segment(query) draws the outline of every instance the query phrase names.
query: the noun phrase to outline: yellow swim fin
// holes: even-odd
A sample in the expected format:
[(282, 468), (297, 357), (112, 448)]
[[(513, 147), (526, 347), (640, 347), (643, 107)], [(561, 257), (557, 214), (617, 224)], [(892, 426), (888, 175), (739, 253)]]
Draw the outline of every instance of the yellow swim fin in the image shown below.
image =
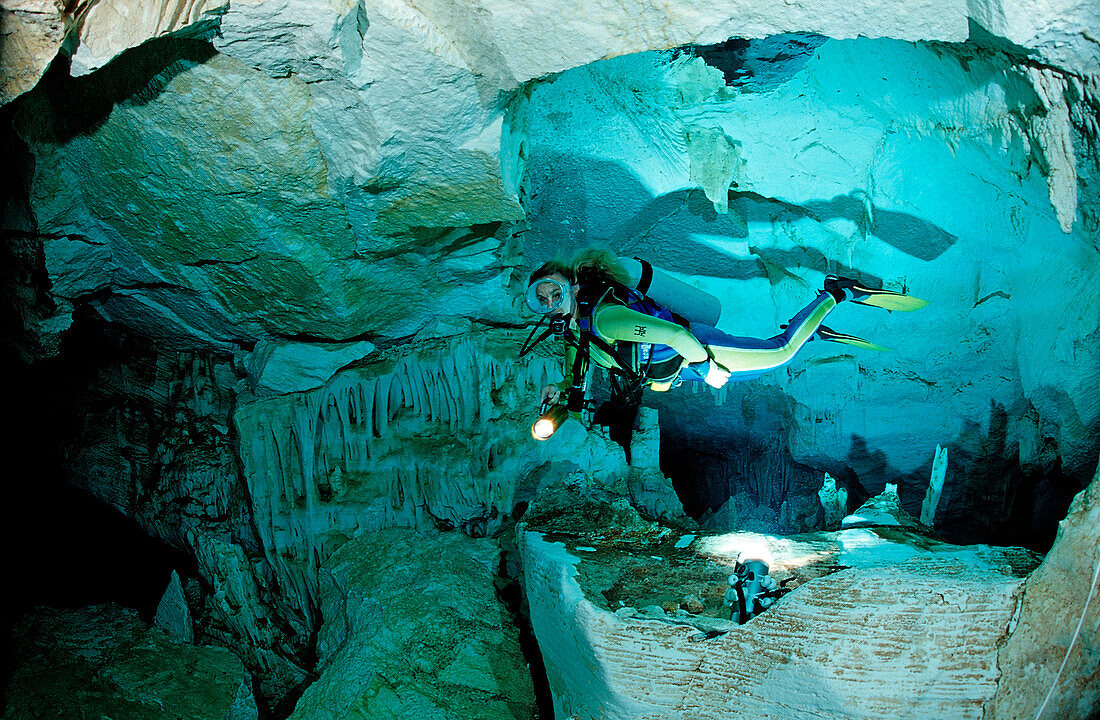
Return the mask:
[(851, 279), (828, 275), (825, 280), (825, 289), (839, 302), (845, 299), (860, 304), (898, 311), (912, 311), (920, 309), (928, 305), (928, 301), (919, 298), (888, 290), (868, 288)]
[(865, 297), (852, 298), (854, 303), (883, 308), (888, 310), (907, 311), (914, 311), (929, 305), (928, 301), (916, 297), (884, 290), (873, 290)]
[(890, 349), (859, 337), (837, 332), (823, 325), (817, 328), (814, 337), (822, 340), (846, 344), (869, 350), (880, 351), (889, 351)]

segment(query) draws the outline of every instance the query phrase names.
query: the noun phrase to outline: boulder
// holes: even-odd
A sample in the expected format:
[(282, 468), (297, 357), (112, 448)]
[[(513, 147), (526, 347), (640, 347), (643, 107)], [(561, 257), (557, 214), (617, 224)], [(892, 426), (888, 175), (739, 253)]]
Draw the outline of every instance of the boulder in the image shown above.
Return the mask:
[(509, 720), (534, 716), (534, 693), (515, 625), (497, 598), (494, 583), (500, 550), (494, 541), (470, 538), (461, 534), (392, 529), (358, 535), (342, 546), (322, 568), (320, 598), (323, 621), (318, 636), (318, 679), (303, 693), (290, 719), (375, 717), (444, 720)]
[(183, 717), (199, 720), (255, 720), (258, 716), (250, 677), (238, 658), (225, 648), (200, 647), (172, 640), (164, 631), (145, 625), (134, 611), (110, 604), (78, 609), (39, 608), (18, 621), (14, 630), (15, 668), (6, 695), (5, 719), (24, 720), (45, 717), (109, 717), (115, 720), (171, 720)]

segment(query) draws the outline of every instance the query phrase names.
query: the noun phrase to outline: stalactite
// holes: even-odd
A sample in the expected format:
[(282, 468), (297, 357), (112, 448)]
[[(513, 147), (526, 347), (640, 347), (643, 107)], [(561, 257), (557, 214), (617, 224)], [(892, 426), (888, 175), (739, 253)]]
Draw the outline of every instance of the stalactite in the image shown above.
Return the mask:
[[(529, 413), (532, 395), (552, 378), (560, 379), (559, 359), (536, 357), (524, 362), (492, 358), (478, 344), (463, 340), (435, 356), (407, 354), (386, 371), (373, 376), (365, 369), (344, 370), (318, 390), (257, 400), (239, 407), (234, 419), (241, 440), (251, 451), (241, 454), (256, 509), (257, 532), (281, 584), (306, 594), (312, 590), (312, 569), (334, 549), (333, 538), (396, 526), (428, 528), (442, 522), (474, 534), (489, 532), (512, 507), (516, 480), (516, 458), (530, 450), (527, 422), (514, 422), (517, 413)], [(298, 603), (303, 614), (311, 613), (312, 596), (303, 596)], [(410, 444), (424, 443), (421, 450), (412, 450)]]
[(393, 382), (392, 376), (384, 376), (377, 380), (375, 386), (376, 394), (374, 403), (375, 413), (375, 436), (379, 438), (384, 439), (388, 434), (389, 410), (389, 400), (391, 392), (390, 386)]
[(373, 456), (372, 441), (375, 435), (374, 422), (374, 412), (373, 405), (376, 381), (371, 379), (356, 383), (354, 395), (359, 406), (358, 413), (361, 420), (362, 431), (360, 435), (362, 446), (364, 463), (370, 460)]

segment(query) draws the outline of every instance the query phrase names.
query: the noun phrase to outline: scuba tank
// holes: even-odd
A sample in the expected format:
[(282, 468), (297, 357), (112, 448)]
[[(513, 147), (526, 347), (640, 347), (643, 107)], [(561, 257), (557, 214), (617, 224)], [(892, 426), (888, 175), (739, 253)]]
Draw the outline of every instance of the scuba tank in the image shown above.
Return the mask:
[(779, 582), (769, 576), (769, 567), (766, 562), (758, 559), (747, 559), (736, 564), (734, 574), (729, 576), (730, 589), (725, 592), (724, 603), (731, 607), (731, 619), (743, 625), (751, 618), (774, 604), (777, 598), (789, 591), (785, 586), (792, 578)]
[(721, 313), (721, 303), (715, 296), (675, 278), (641, 258), (631, 258), (621, 257), (617, 259), (630, 277), (630, 289), (635, 290), (651, 299), (656, 303), (691, 321), (711, 326), (717, 326)]

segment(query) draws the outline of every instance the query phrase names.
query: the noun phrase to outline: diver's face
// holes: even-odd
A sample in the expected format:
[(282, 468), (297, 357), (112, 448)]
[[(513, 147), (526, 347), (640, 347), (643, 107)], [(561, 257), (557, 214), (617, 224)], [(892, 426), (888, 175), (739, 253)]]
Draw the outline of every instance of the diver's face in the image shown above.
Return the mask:
[(536, 281), (533, 287), (533, 300), (532, 309), (543, 313), (566, 314), (570, 313), (572, 309), (572, 294), (571, 287), (567, 279), (560, 274), (556, 273)]
[[(558, 307), (563, 303), (562, 290), (560, 285), (556, 283), (546, 282), (541, 282), (536, 287), (536, 296), (540, 302), (545, 307)], [(556, 275), (554, 279), (563, 279)]]

